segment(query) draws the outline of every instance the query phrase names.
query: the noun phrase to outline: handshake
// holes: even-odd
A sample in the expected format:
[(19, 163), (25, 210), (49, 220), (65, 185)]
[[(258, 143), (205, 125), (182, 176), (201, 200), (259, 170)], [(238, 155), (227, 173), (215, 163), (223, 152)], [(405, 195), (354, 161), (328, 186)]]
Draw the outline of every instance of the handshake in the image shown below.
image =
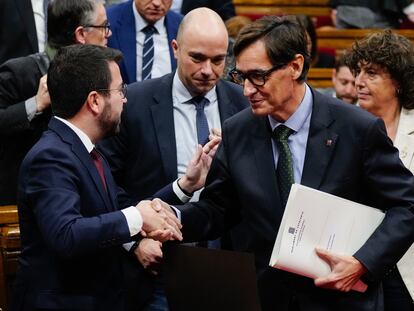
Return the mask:
[(141, 233), (142, 237), (146, 237), (163, 242), (170, 240), (182, 240), (181, 230), (182, 226), (180, 222), (168, 204), (159, 199), (155, 199), (151, 201), (145, 200), (140, 202), (136, 207), (139, 211), (142, 217), (143, 223)]

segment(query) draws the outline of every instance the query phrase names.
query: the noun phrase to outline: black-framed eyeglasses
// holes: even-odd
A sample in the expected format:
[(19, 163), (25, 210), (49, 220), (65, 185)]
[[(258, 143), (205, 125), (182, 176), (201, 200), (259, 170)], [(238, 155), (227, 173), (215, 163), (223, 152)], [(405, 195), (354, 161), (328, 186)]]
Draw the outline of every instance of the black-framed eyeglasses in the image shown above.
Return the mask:
[(95, 91), (99, 92), (103, 92), (118, 91), (120, 95), (121, 95), (123, 99), (126, 98), (127, 94), (127, 84), (125, 83), (123, 83), (120, 88), (114, 89), (98, 89)]
[(93, 25), (87, 24), (89, 25), (83, 25), (83, 27), (88, 28), (99, 28), (104, 29), (105, 33), (105, 36), (108, 36), (111, 29), (110, 27), (110, 23), (108, 22), (104, 23), (106, 24), (100, 25)]
[(238, 84), (243, 86), (245, 82), (246, 79), (250, 81), (254, 86), (259, 87), (264, 86), (266, 82), (268, 77), (275, 71), (280, 69), (286, 66), (288, 64), (282, 63), (284, 64), (278, 64), (269, 69), (264, 71), (262, 70), (254, 70), (244, 73), (240, 71), (235, 68), (229, 72), (229, 74), (233, 81)]

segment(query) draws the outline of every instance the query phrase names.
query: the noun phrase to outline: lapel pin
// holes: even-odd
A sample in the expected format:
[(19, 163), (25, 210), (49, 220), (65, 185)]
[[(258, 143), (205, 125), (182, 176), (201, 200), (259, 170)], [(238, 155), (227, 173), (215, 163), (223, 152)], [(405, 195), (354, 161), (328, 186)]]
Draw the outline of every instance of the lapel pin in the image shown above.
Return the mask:
[(326, 146), (330, 147), (332, 145), (333, 141), (332, 139), (327, 139), (326, 142)]

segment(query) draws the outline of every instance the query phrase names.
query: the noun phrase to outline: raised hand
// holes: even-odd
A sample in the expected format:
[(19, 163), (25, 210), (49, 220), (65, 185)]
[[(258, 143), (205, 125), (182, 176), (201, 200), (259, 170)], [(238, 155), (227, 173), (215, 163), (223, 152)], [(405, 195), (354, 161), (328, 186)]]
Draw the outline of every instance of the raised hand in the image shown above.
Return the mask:
[(348, 292), (353, 289), (358, 291), (363, 292), (367, 289), (367, 285), (360, 280), (361, 277), (367, 270), (357, 259), (352, 256), (344, 255), (338, 255), (322, 249), (317, 248), (316, 252), (319, 257), (329, 264), (331, 271), (326, 277), (321, 277), (314, 280), (316, 286), (340, 291), (344, 292)]
[(204, 187), (205, 181), (212, 161), (222, 137), (209, 135), (211, 136), (211, 140), (206, 144), (204, 146), (198, 145), (196, 151), (194, 155), (188, 164), (186, 174), (178, 181), (180, 188), (189, 193), (192, 193)]
[(35, 97), (36, 103), (36, 110), (37, 112), (41, 112), (51, 105), (51, 100), (48, 92), (47, 81), (47, 75), (43, 75), (39, 81), (39, 85), (37, 93)]

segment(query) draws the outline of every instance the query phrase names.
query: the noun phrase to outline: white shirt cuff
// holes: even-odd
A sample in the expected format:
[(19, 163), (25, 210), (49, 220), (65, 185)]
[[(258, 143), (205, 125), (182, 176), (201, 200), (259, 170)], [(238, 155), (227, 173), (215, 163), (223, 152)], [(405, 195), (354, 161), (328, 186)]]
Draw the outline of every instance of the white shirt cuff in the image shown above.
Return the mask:
[(173, 182), (172, 186), (174, 194), (179, 198), (182, 203), (186, 203), (192, 198), (183, 193), (183, 192), (178, 185), (178, 179)]
[(131, 206), (129, 207), (121, 210), (125, 217), (126, 218), (130, 233), (130, 236), (133, 236), (137, 234), (141, 231), (143, 224), (142, 216), (138, 210), (135, 206)]
[(181, 223), (181, 211), (174, 207), (175, 206), (170, 205), (170, 206), (174, 211), (176, 214), (176, 216)]
[(25, 101), (25, 106), (27, 117), (30, 123), (31, 120), (32, 121), (36, 114), (37, 107), (36, 103), (35, 96), (31, 98), (30, 98)]
[(135, 242), (127, 242), (129, 243), (124, 243), (123, 246), (124, 250), (125, 249), (128, 253)]

